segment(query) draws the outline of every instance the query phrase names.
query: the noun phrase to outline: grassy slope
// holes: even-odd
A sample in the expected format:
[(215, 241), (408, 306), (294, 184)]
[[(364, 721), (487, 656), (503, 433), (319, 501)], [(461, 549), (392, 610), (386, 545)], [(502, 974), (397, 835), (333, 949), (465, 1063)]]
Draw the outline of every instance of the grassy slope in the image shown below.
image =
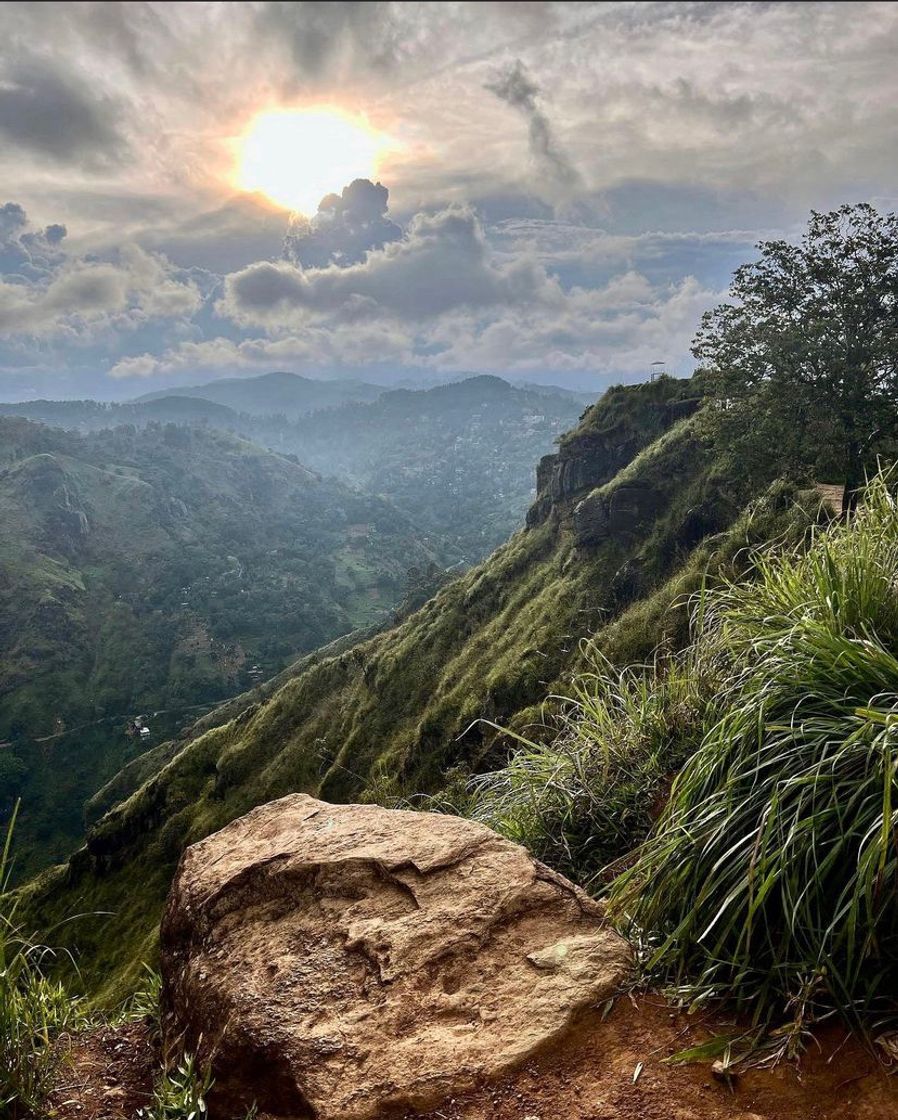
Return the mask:
[[(745, 542), (767, 539), (788, 515), (789, 500), (774, 500), (754, 519), (741, 518), (724, 480), (717, 478), (691, 418), (677, 421), (675, 404), (689, 395), (688, 382), (612, 391), (587, 415), (561, 451), (562, 460), (587, 462), (590, 484), (556, 498), (539, 524), (514, 536), (487, 561), (448, 586), (400, 626), (335, 655), (308, 659), (265, 704), (254, 706), (187, 743), (165, 766), (95, 825), (86, 851), (30, 889), (29, 914), (44, 925), (78, 909), (112, 911), (112, 917), (73, 929), (69, 940), (80, 948), (86, 978), (103, 997), (135, 979), (138, 959), (152, 954), (158, 911), (182, 848), (257, 804), (299, 788), (336, 800), (438, 788), (447, 770), (461, 762), (475, 769), (497, 762), (505, 752), (503, 738), (476, 721), (483, 718), (524, 727), (540, 720), (540, 704), (578, 666), (578, 639), (594, 634), (610, 656), (623, 662), (646, 655), (666, 632), (674, 642), (683, 638), (686, 612), (679, 600), (697, 586), (707, 566), (730, 562)], [(650, 487), (660, 499), (656, 519), (590, 548), (578, 545), (571, 521), (571, 508), (595, 483), (606, 498), (623, 484)]]

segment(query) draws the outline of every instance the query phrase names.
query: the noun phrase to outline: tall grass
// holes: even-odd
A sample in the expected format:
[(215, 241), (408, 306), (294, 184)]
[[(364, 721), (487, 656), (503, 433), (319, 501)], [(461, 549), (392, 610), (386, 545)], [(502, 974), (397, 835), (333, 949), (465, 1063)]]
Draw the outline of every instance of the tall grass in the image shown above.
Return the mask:
[(59, 1057), (56, 1042), (62, 1032), (79, 1025), (83, 1018), (82, 1005), (66, 993), (63, 986), (45, 976), (45, 967), (52, 955), (50, 950), (31, 941), (16, 923), (16, 900), (10, 890), (11, 848), (18, 806), (15, 807), (0, 855), (0, 1119), (12, 1120), (30, 1115), (39, 1110), (50, 1087)]
[(894, 1013), (898, 997), (898, 505), (882, 475), (867, 488), (864, 505), (851, 519), (818, 535), (808, 548), (758, 557), (753, 582), (729, 584), (709, 595), (697, 642), (725, 653), (715, 718), (673, 786), (668, 806), (634, 865), (613, 883), (609, 911), (641, 945), (650, 971), (678, 986), (688, 999), (699, 1002), (724, 994), (763, 1024), (785, 1017), (797, 1027), (834, 1012), (866, 1025), (876, 1013)]
[(583, 650), (589, 669), (573, 682), (572, 696), (563, 701), (557, 734), (546, 743), (515, 735), (520, 747), (502, 769), (472, 778), (467, 814), (527, 847), (546, 862), (583, 882), (589, 880), (610, 860), (629, 850), (648, 833), (666, 782), (700, 741), (709, 703), (714, 695), (712, 658), (699, 662), (691, 649), (680, 655), (658, 656), (652, 665), (616, 669), (593, 643), (586, 643)]

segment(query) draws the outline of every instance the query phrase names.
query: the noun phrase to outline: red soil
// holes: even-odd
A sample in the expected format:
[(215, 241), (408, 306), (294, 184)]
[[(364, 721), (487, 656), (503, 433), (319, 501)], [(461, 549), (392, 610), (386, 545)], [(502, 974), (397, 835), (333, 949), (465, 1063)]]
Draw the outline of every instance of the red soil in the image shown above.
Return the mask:
[[(773, 1070), (753, 1069), (735, 1078), (731, 1086), (713, 1078), (709, 1064), (669, 1065), (664, 1058), (700, 1043), (726, 1025), (709, 1020), (700, 1021), (675, 1013), (660, 997), (649, 995), (634, 1002), (622, 996), (604, 1021), (598, 1013), (584, 1020), (561, 1049), (546, 1053), (498, 1083), (456, 1098), (417, 1120), (898, 1120), (898, 1082), (856, 1041), (833, 1029), (818, 1036), (798, 1065), (783, 1063)], [(60, 1120), (134, 1120), (138, 1109), (149, 1103), (158, 1058), (146, 1026), (130, 1024), (120, 1028), (103, 1028), (73, 1038), (49, 1114)]]

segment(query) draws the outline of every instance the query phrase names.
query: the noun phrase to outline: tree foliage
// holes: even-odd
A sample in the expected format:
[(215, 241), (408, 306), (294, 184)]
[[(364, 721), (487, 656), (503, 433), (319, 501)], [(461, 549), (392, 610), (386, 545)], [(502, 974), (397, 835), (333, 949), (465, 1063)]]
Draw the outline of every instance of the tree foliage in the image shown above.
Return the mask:
[(846, 205), (827, 213), (814, 212), (799, 244), (778, 240), (759, 243), (760, 257), (735, 271), (728, 301), (705, 314), (692, 349), (706, 371), (712, 404), (707, 413), (722, 446), (728, 446), (747, 476), (762, 477), (787, 470), (824, 472), (853, 489), (863, 481), (863, 472), (884, 442), (895, 436), (898, 398), (898, 214), (881, 214), (869, 204)]

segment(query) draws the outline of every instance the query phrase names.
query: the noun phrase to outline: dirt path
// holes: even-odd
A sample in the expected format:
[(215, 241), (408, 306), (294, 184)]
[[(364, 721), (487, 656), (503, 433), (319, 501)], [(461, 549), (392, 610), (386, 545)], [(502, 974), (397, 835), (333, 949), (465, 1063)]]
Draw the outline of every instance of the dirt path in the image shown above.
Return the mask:
[(150, 1104), (157, 1056), (148, 1027), (139, 1023), (130, 1023), (116, 1028), (102, 1027), (62, 1041), (64, 1055), (57, 1078), (57, 1084), (48, 1103), (47, 1114), (56, 1120), (133, 1120), (140, 1109)]
[(685, 1065), (666, 1065), (664, 1058), (704, 1041), (724, 1026), (676, 1014), (659, 996), (648, 996), (634, 1004), (623, 996), (604, 1022), (597, 1016), (584, 1022), (560, 1052), (548, 1053), (499, 1085), (477, 1091), (427, 1115), (427, 1120), (725, 1120), (891, 1120), (898, 1117), (898, 1078), (889, 1077), (868, 1051), (838, 1032), (831, 1032), (810, 1049), (798, 1068), (784, 1063), (774, 1070), (755, 1070), (738, 1077), (731, 1086), (714, 1079), (708, 1062)]
[[(545, 1054), (503, 1081), (457, 1098), (428, 1113), (409, 1115), (402, 1120), (898, 1120), (898, 1077), (891, 1077), (859, 1044), (833, 1029), (819, 1038), (798, 1066), (783, 1064), (773, 1071), (757, 1070), (742, 1075), (731, 1087), (714, 1079), (707, 1063), (682, 1066), (664, 1064), (666, 1056), (702, 1042), (723, 1024), (703, 1023), (675, 1014), (660, 997), (648, 996), (635, 1003), (622, 996), (606, 1020), (597, 1014), (583, 1021), (563, 1048)], [(145, 1027), (132, 1025), (115, 1030), (106, 1028), (75, 1038), (62, 1086), (54, 1095), (52, 1115), (58, 1120), (132, 1120), (151, 1092), (155, 1056)]]

